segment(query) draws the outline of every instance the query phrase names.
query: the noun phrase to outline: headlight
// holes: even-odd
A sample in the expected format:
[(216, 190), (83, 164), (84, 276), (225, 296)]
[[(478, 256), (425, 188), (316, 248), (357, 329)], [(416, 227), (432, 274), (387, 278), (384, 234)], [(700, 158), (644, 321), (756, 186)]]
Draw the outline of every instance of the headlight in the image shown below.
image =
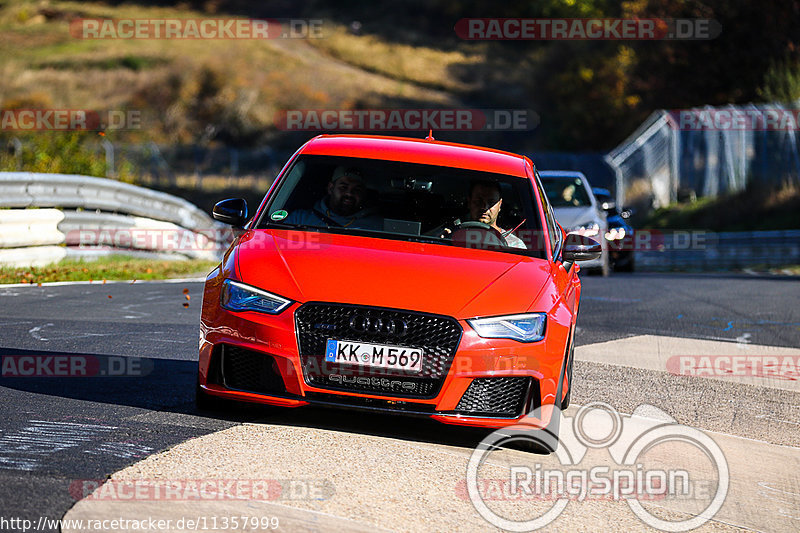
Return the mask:
[(292, 303), (292, 301), (274, 294), (268, 292), (242, 283), (226, 279), (224, 282), (221, 297), (221, 304), (223, 308), (233, 311), (253, 311), (271, 314), (277, 314), (281, 312)]
[(624, 227), (618, 228), (611, 228), (605, 235), (606, 240), (610, 241), (619, 239), (620, 240), (625, 238), (626, 233)]
[(523, 342), (533, 342), (542, 340), (544, 336), (546, 320), (546, 313), (532, 313), (488, 318), (472, 319), (467, 321), (479, 336), (486, 338), (508, 338)]
[(577, 233), (584, 236), (590, 237), (595, 236), (599, 234), (600, 228), (598, 224), (593, 222), (591, 223), (585, 224), (577, 227), (572, 230), (572, 233)]

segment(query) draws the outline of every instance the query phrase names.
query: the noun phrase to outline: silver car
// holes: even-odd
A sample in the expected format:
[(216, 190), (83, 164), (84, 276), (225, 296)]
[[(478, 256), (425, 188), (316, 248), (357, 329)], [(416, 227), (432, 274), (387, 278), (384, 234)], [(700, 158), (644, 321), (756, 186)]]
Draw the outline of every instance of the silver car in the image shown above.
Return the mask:
[(609, 272), (609, 257), (607, 244), (603, 237), (607, 231), (606, 215), (599, 204), (592, 192), (591, 186), (583, 173), (575, 171), (559, 171), (539, 171), (540, 178), (549, 200), (554, 210), (556, 219), (568, 233), (577, 233), (594, 239), (602, 244), (603, 250), (601, 256), (597, 259), (581, 263), (582, 268), (602, 273), (605, 277)]

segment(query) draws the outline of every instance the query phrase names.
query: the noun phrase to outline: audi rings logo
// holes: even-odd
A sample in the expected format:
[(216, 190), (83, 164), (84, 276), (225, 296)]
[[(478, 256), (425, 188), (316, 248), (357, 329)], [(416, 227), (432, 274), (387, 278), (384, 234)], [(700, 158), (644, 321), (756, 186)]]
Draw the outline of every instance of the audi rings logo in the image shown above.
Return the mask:
[(364, 315), (356, 313), (350, 318), (349, 325), (352, 330), (361, 333), (391, 335), (402, 336), (406, 334), (408, 327), (407, 323), (401, 319), (383, 318)]

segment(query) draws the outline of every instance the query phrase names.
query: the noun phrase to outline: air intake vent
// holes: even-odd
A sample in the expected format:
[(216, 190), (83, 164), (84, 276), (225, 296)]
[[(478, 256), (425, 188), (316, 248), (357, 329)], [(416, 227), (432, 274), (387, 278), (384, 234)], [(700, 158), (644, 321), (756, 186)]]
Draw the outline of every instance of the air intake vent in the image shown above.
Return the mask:
[(532, 378), (528, 377), (507, 377), (503, 378), (478, 378), (473, 380), (456, 407), (455, 411), (460, 414), (467, 414), (475, 416), (500, 417), (515, 417), (522, 414), (525, 401)]
[(224, 384), (228, 388), (257, 393), (267, 393), (282, 394), (286, 392), (285, 385), (274, 358), (270, 355), (226, 344), (222, 345), (220, 354), (222, 373)]

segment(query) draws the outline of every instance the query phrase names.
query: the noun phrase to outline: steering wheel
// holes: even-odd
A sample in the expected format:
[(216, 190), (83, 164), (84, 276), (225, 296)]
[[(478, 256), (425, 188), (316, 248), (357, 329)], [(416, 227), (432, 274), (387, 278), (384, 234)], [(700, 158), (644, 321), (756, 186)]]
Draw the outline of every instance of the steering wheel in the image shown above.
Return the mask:
[(477, 221), (467, 221), (456, 225), (451, 238), (454, 244), (470, 248), (478, 248), (503, 247), (508, 246), (500, 231), (487, 224)]

